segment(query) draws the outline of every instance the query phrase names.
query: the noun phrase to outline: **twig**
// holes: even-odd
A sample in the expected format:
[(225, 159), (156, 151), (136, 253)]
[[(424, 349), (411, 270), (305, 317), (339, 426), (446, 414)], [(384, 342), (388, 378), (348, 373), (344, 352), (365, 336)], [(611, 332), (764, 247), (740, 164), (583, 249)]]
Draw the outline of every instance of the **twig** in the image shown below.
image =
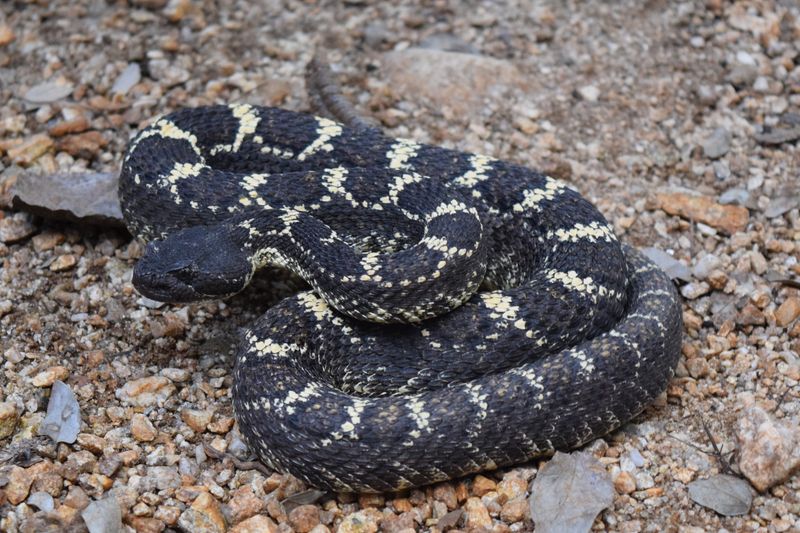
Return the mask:
[(800, 280), (788, 279), (775, 279), (771, 282), (780, 284), (784, 286), (800, 289)]
[(713, 452), (710, 452), (695, 444), (684, 440), (668, 433), (668, 437), (692, 448), (704, 454), (709, 455), (713, 455)]
[(789, 393), (792, 389), (792, 387), (787, 387), (780, 396), (777, 402), (775, 407), (772, 411), (773, 413), (777, 411), (785, 400)]
[(730, 467), (730, 458), (734, 455), (732, 451), (727, 460), (724, 456), (723, 452), (717, 444), (704, 420), (698, 416), (705, 433), (711, 443), (713, 450), (709, 451), (693, 443), (684, 440), (670, 434), (668, 437), (692, 448), (706, 455), (715, 457), (719, 462), (723, 469), (723, 472), (728, 473), (737, 477), (742, 477)]
[(710, 441), (714, 451), (714, 455), (715, 455), (722, 466), (723, 467), (723, 471), (732, 475), (737, 475), (732, 469), (728, 460), (724, 458), (723, 453), (721, 449), (717, 444), (708, 426), (705, 421), (702, 417), (698, 415), (700, 421), (706, 435)]
[(215, 459), (221, 460), (228, 459), (233, 463), (234, 467), (240, 470), (256, 470), (268, 477), (273, 473), (273, 472), (260, 462), (256, 461), (243, 461), (237, 458), (233, 455), (229, 453), (220, 451), (204, 443), (204, 450), (207, 455)]
[(24, 439), (16, 443), (11, 444), (0, 451), (0, 465), (13, 464), (20, 466), (27, 467), (42, 461), (44, 457), (54, 459), (56, 455), (54, 451), (48, 449), (49, 437), (43, 436), (37, 436), (29, 439)]

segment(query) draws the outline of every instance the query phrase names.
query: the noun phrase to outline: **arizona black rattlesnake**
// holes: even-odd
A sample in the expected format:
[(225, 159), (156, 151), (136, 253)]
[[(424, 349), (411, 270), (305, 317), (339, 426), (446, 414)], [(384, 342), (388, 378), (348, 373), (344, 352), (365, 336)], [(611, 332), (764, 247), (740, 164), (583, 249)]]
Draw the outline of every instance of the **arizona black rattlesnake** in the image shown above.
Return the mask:
[(121, 174), (120, 197), (130, 231), (150, 241), (134, 272), (134, 284), (145, 295), (168, 302), (221, 297), (243, 289), (257, 269), (267, 264), (288, 267), (313, 287), (274, 306), (245, 333), (238, 351), (232, 394), (236, 416), (247, 442), (264, 462), (320, 486), (336, 490), (385, 491), (420, 485), (517, 462), (558, 449), (572, 448), (613, 430), (645, 408), (667, 386), (680, 352), (681, 314), (676, 293), (668, 277), (633, 248), (621, 245), (600, 213), (568, 185), (524, 167), (487, 157), (385, 137), (372, 129), (351, 129), (326, 119), (273, 108), (235, 105), (186, 109), (166, 116), (140, 132), (131, 144)]

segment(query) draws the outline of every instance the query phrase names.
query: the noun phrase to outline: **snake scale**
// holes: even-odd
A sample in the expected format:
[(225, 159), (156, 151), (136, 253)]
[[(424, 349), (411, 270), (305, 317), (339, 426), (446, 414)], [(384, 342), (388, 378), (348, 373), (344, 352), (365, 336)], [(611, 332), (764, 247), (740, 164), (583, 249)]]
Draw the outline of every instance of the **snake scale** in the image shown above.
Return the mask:
[(636, 250), (619, 242), (604, 217), (569, 185), (525, 167), (488, 157), (387, 137), (373, 129), (352, 129), (327, 119), (278, 109), (241, 104), (184, 109), (155, 121), (132, 139), (121, 172), (120, 199), (130, 232), (150, 242), (134, 270), (133, 283), (141, 293), (156, 300), (179, 302), (228, 296), (243, 289), (257, 270), (267, 265), (286, 267), (307, 281), (311, 289), (278, 302), (242, 334), (235, 365), (232, 394), (235, 414), (245, 441), (264, 463), (323, 488), (340, 491), (392, 491), (522, 462), (539, 455), (579, 446), (620, 426), (644, 409), (666, 387), (679, 357), (682, 325), (679, 300), (669, 278)]

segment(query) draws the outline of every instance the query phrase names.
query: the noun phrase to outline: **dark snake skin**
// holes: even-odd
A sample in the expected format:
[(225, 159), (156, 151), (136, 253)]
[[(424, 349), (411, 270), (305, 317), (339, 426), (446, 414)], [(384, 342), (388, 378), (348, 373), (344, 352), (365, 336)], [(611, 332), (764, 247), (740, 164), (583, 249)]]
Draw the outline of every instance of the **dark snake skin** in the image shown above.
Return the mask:
[(130, 231), (150, 241), (134, 272), (134, 285), (145, 295), (169, 302), (230, 295), (245, 287), (256, 270), (268, 264), (290, 268), (313, 288), (275, 305), (244, 334), (237, 355), (232, 401), (241, 432), (262, 461), (321, 487), (342, 491), (390, 491), (431, 483), (581, 445), (620, 426), (641, 411), (665, 389), (679, 357), (682, 325), (678, 298), (669, 278), (637, 251), (618, 242), (610, 226), (594, 207), (569, 186), (530, 169), (491, 158), (385, 137), (373, 129), (352, 130), (328, 120), (278, 109), (238, 105), (181, 110), (156, 122), (133, 139), (123, 166), (119, 191)]

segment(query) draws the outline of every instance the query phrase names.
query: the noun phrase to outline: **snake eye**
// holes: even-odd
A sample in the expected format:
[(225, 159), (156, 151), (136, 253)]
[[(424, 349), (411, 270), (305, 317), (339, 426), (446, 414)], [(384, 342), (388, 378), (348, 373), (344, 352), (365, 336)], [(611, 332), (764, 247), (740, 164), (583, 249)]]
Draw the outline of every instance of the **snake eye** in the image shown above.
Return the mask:
[(197, 266), (189, 260), (184, 264), (174, 266), (167, 271), (167, 274), (173, 276), (183, 282), (189, 284), (194, 280), (198, 272)]

